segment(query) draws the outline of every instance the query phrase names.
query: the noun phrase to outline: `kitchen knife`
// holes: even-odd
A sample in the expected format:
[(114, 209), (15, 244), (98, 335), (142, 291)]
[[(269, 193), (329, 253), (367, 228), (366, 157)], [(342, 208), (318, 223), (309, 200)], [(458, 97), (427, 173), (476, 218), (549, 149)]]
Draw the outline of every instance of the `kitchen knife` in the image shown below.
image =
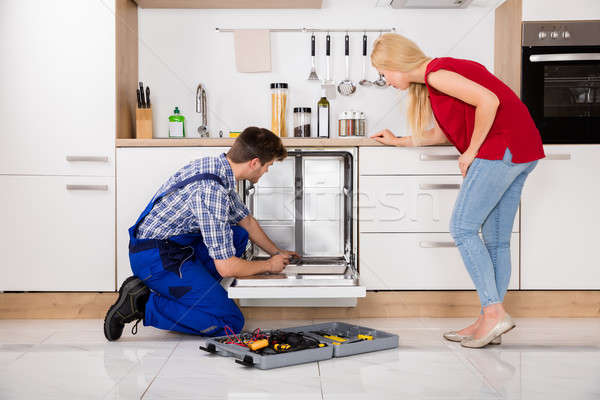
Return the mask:
[(151, 108), (150, 95), (150, 90), (148, 85), (146, 88), (146, 102), (147, 108)]
[(143, 82), (139, 82), (139, 86), (140, 90), (141, 100), (142, 108), (146, 108), (146, 103), (145, 99), (144, 94)]
[(141, 107), (141, 103), (140, 90), (138, 89), (136, 89), (137, 97), (137, 102), (138, 106), (136, 107), (141, 108), (143, 107)]

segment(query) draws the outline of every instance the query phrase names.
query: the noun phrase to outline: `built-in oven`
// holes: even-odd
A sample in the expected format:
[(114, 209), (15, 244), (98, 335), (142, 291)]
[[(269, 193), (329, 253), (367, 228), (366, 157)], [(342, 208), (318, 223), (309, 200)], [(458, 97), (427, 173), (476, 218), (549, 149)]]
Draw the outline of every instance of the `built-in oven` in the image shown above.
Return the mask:
[(543, 144), (600, 144), (600, 21), (552, 21), (550, 22), (524, 22), (522, 33), (522, 55), (521, 98), (528, 108), (541, 134)]

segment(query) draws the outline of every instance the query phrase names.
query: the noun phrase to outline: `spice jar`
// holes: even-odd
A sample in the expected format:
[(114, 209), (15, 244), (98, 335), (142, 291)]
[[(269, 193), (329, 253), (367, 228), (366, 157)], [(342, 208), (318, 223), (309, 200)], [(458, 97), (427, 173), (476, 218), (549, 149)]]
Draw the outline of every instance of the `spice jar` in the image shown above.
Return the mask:
[(288, 83), (270, 83), (271, 92), (272, 112), (271, 132), (281, 137), (287, 137), (286, 128), (286, 112), (288, 89)]
[(311, 107), (296, 107), (293, 109), (294, 121), (294, 137), (311, 137)]
[(366, 134), (366, 114), (363, 112), (357, 112), (358, 127), (356, 135), (359, 136), (365, 136)]
[(338, 136), (341, 137), (351, 136), (352, 122), (352, 112), (350, 111), (345, 111), (341, 113), (340, 112), (338, 123)]
[(338, 137), (346, 137), (365, 136), (366, 132), (366, 116), (364, 112), (350, 110), (340, 113), (338, 123)]

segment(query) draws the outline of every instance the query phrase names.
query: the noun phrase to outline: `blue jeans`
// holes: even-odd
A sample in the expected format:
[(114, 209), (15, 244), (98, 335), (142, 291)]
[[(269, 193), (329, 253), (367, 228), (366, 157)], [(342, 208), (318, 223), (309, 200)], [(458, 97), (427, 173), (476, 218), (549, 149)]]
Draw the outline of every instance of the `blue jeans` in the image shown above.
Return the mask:
[[(489, 305), (502, 302), (508, 288), (511, 272), (510, 239), (514, 220), (519, 206), (522, 189), (527, 176), (537, 166), (537, 161), (516, 164), (512, 162), (512, 155), (507, 147), (503, 160), (490, 160), (475, 158), (468, 170), (456, 202), (451, 220), (450, 231), (477, 291), (482, 308)], [(483, 240), (479, 237), (478, 232), (481, 227)]]

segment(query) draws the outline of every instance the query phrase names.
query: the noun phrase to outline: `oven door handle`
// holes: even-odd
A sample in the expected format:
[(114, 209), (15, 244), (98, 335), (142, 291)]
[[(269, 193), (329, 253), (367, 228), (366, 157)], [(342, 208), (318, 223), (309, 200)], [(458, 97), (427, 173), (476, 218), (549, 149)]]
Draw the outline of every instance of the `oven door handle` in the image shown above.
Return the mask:
[(564, 61), (596, 61), (600, 60), (600, 53), (564, 53), (562, 54), (559, 53), (555, 54), (538, 54), (530, 55), (529, 60), (532, 62), (541, 62)]

